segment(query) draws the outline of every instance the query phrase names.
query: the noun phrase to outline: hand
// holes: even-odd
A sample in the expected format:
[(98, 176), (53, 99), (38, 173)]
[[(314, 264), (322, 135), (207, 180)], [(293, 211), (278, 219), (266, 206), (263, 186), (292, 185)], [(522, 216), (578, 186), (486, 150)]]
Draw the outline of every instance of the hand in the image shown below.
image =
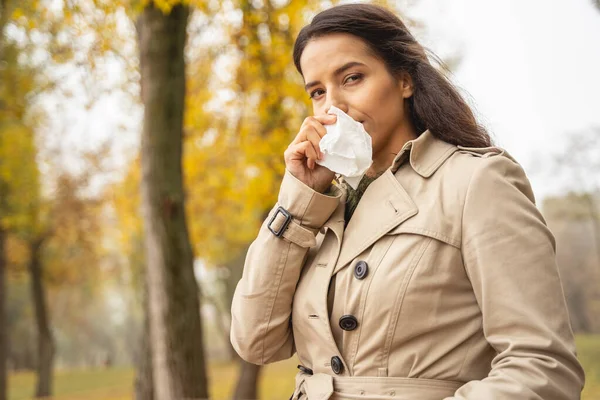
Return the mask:
[(327, 114), (325, 115), (307, 117), (304, 121), (299, 132), (293, 141), (284, 153), (286, 168), (291, 174), (314, 190), (321, 193), (325, 192), (329, 187), (336, 173), (323, 166), (316, 164), (317, 159), (323, 159), (323, 155), (320, 150), (319, 143), (321, 139), (326, 133), (325, 124), (334, 124), (338, 117), (334, 114)]

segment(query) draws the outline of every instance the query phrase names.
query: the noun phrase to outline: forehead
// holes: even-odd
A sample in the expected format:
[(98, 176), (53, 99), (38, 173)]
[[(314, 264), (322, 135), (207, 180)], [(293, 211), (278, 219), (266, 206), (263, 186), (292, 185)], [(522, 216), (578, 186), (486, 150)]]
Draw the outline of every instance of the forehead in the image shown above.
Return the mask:
[(366, 43), (361, 39), (353, 35), (340, 33), (335, 33), (313, 39), (309, 41), (304, 50), (300, 59), (300, 63), (305, 81), (310, 81), (332, 72), (337, 68), (350, 61), (359, 61), (369, 66), (381, 62), (372, 55)]

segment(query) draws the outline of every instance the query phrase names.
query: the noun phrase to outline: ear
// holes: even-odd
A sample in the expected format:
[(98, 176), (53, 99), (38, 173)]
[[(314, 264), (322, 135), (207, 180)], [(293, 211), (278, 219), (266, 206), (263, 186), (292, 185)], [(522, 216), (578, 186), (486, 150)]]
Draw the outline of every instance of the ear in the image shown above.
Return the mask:
[(414, 90), (414, 86), (412, 78), (408, 72), (401, 72), (398, 78), (398, 88), (403, 98), (410, 98), (413, 94)]

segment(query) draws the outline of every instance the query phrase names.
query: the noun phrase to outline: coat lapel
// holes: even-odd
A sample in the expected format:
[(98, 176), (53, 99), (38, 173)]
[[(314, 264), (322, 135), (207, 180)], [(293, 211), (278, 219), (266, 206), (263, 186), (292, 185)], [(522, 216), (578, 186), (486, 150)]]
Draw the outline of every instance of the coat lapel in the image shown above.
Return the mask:
[[(415, 215), (418, 211), (416, 205), (394, 175), (390, 168), (370, 184), (357, 206), (343, 234), (342, 244), (336, 267), (333, 272), (334, 274), (393, 228)], [(341, 228), (343, 231), (343, 207), (341, 213)]]
[(426, 130), (417, 138), (406, 143), (394, 159), (390, 168), (382, 175), (369, 185), (359, 202), (346, 229), (344, 231), (344, 216), (346, 193), (337, 209), (325, 225), (334, 231), (337, 237), (342, 243), (333, 274), (337, 273), (362, 252), (391, 230), (418, 213), (418, 208), (395, 175), (401, 165), (408, 160), (413, 170), (424, 179), (431, 177), (435, 172), (458, 148), (435, 137), (430, 131)]

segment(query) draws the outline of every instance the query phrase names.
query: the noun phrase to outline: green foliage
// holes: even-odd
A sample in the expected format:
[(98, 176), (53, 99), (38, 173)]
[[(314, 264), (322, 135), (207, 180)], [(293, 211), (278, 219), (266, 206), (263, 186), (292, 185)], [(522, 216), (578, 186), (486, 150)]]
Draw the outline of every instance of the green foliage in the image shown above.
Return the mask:
[[(303, 16), (316, 4), (306, 1), (294, 0), (281, 7), (244, 0), (234, 2), (234, 6), (241, 12), (241, 25), (237, 22), (222, 27), (228, 34), (226, 42), (222, 44), (224, 56), (237, 60), (228, 71), (231, 79), (215, 83), (206, 80), (207, 76), (217, 76), (221, 55), (197, 58), (190, 63), (189, 93), (186, 112), (186, 149), (184, 167), (189, 194), (188, 209), (193, 244), (196, 255), (212, 264), (226, 263), (237, 255), (256, 234), (267, 210), (275, 201), (284, 168), (283, 153), (295, 135), (308, 111), (308, 98), (302, 88), (302, 81), (291, 61), (292, 48), (295, 35), (306, 22)], [(233, 94), (229, 100), (220, 102), (217, 111), (207, 111), (207, 102), (219, 100), (209, 95), (211, 87), (218, 84), (221, 91), (228, 91)]]
[[(268, 210), (275, 202), (284, 170), (283, 153), (299, 129), (304, 118), (311, 113), (309, 96), (304, 92), (302, 79), (295, 69), (292, 59), (293, 43), (299, 31), (322, 6), (319, 2), (297, 0), (281, 3), (238, 0), (226, 3), (217, 1), (213, 3), (197, 1), (184, 2), (195, 10), (187, 51), (188, 55), (183, 169), (185, 178), (186, 202), (190, 233), (195, 256), (204, 260), (210, 265), (226, 264), (240, 254), (254, 237)], [(114, 190), (114, 199), (123, 240), (132, 242), (122, 243), (127, 255), (136, 246), (132, 239), (140, 237), (141, 227), (137, 190), (139, 186), (138, 160), (135, 160), (122, 184)], [(166, 14), (179, 0), (154, 2)], [(213, 40), (199, 41), (199, 36), (213, 36)], [(238, 17), (232, 18), (236, 10)]]
[[(49, 315), (60, 314), (66, 329), (56, 329), (61, 338), (72, 338), (82, 333), (82, 323), (78, 332), (69, 331), (69, 327), (75, 330), (78, 319), (84, 322), (91, 301), (97, 297), (102, 280), (98, 279), (101, 247), (99, 222), (101, 207), (97, 200), (84, 196), (84, 189), (89, 183), (85, 174), (74, 175), (62, 172), (54, 162), (44, 176), (39, 170), (40, 150), (46, 143), (45, 123), (47, 116), (40, 100), (41, 95), (57, 88), (50, 72), (51, 66), (72, 61), (75, 48), (71, 39), (79, 34), (75, 29), (81, 16), (68, 6), (75, 2), (66, 2), (61, 16), (51, 9), (46, 1), (27, 0), (23, 1), (8, 0), (3, 2), (4, 7), (0, 25), (0, 229), (7, 231), (8, 296), (10, 347), (13, 360), (25, 360), (36, 351), (33, 318), (30, 283), (26, 277), (31, 248), (41, 246), (41, 263), (49, 301)], [(75, 288), (68, 296), (61, 293), (57, 289), (71, 286)]]
[[(254, 238), (269, 209), (275, 203), (284, 169), (283, 153), (298, 132), (304, 118), (312, 113), (310, 99), (303, 87), (303, 80), (296, 70), (292, 58), (294, 40), (300, 30), (322, 6), (319, 2), (304, 0), (292, 0), (279, 7), (268, 1), (236, 0), (233, 5), (241, 14), (242, 18), (222, 27), (227, 34), (217, 50), (197, 52), (203, 55), (190, 61), (186, 110), (186, 134), (184, 168), (188, 193), (188, 211), (192, 241), (196, 255), (213, 265), (226, 264), (239, 255)], [(224, 72), (221, 61), (225, 58), (237, 60)], [(219, 100), (214, 88), (231, 95), (226, 101)], [(219, 81), (218, 76), (226, 74), (228, 78)], [(215, 102), (220, 106), (210, 108)]]
[(39, 199), (39, 175), (36, 162), (36, 151), (34, 134), (35, 120), (28, 118), (29, 102), (28, 96), (35, 85), (35, 72), (19, 61), (21, 53), (20, 49), (14, 43), (5, 42), (2, 47), (2, 52), (3, 61), (0, 65), (0, 227), (7, 231), (23, 233), (30, 228), (34, 217), (36, 204)]

